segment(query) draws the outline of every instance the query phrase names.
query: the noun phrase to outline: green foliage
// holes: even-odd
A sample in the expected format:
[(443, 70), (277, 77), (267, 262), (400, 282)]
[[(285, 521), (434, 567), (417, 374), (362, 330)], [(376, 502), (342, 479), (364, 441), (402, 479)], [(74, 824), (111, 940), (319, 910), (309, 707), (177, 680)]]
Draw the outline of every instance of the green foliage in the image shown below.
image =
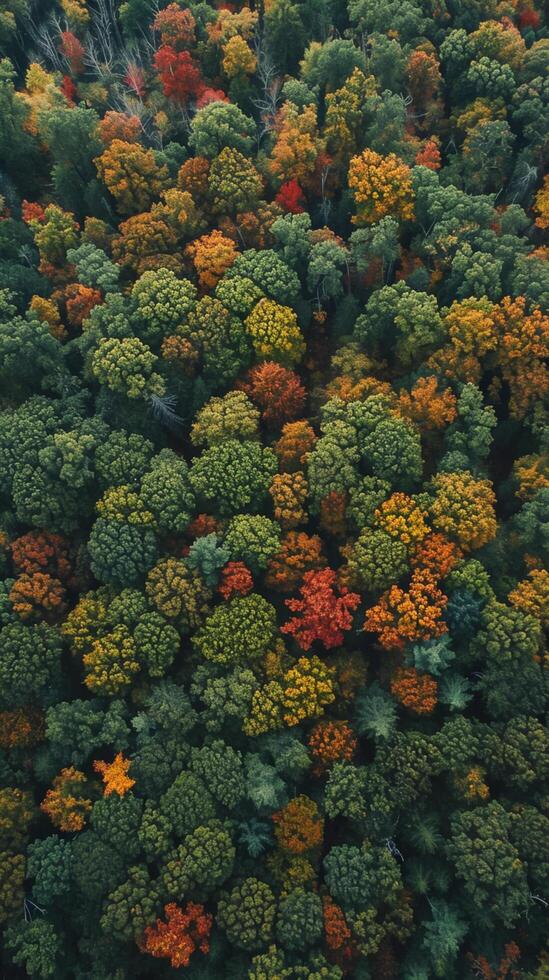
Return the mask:
[(0, 632), (0, 704), (5, 708), (19, 707), (30, 703), (47, 704), (55, 701), (60, 689), (61, 677), (61, 655), (63, 646), (61, 638), (57, 630), (44, 624), (29, 626), (19, 622), (6, 625)]
[(258, 660), (268, 649), (274, 640), (276, 625), (276, 612), (273, 606), (257, 593), (247, 597), (235, 598), (226, 604), (218, 606), (195, 635), (193, 643), (197, 651), (208, 660), (225, 665), (244, 665)]
[(323, 923), (322, 916), (322, 905), (319, 896), (301, 889), (296, 889), (281, 901), (276, 923), (276, 932), (278, 940), (285, 949), (292, 952), (306, 949), (317, 942), (322, 932)]
[(142, 582), (147, 572), (154, 564), (157, 557), (157, 541), (154, 531), (148, 526), (133, 525), (103, 518), (99, 518), (93, 526), (88, 543), (92, 571), (99, 581), (123, 587), (130, 587)]
[(255, 127), (253, 121), (240, 110), (236, 105), (215, 101), (210, 103), (196, 113), (192, 121), (189, 142), (197, 155), (211, 158), (219, 156), (220, 152), (226, 148), (233, 149), (244, 154), (250, 154), (255, 136)]
[(28, 922), (22, 922), (7, 929), (5, 935), (6, 945), (12, 952), (13, 963), (24, 966), (28, 975), (42, 979), (56, 976), (56, 970), (57, 958), (62, 949), (62, 939), (57, 933), (53, 924), (46, 919), (38, 918)]
[(181, 894), (189, 893), (199, 898), (208, 896), (230, 876), (235, 858), (235, 850), (230, 835), (221, 822), (214, 820), (197, 828), (186, 836), (185, 842), (168, 855), (161, 873), (162, 888), (170, 899), (177, 899)]
[(267, 945), (272, 935), (276, 907), (275, 896), (267, 884), (255, 878), (245, 878), (241, 886), (236, 886), (232, 891), (221, 896), (218, 907), (218, 922), (232, 945), (250, 951), (260, 949)]
[(279, 550), (281, 533), (279, 525), (275, 521), (260, 515), (253, 515), (244, 514), (233, 517), (229, 523), (224, 540), (224, 544), (232, 561), (244, 561), (255, 572), (265, 568), (269, 559)]
[(153, 921), (159, 910), (159, 897), (148, 871), (144, 865), (134, 865), (128, 868), (128, 878), (110, 893), (104, 905), (104, 909), (101, 919), (101, 928), (121, 941), (133, 939), (139, 939), (145, 926)]
[(407, 550), (401, 541), (392, 537), (384, 531), (366, 528), (359, 536), (356, 541), (349, 559), (349, 567), (357, 578), (361, 586), (371, 592), (381, 591), (389, 586), (393, 582), (401, 578), (408, 568), (408, 561)]
[(72, 854), (69, 842), (58, 836), (51, 836), (41, 840), (37, 840), (30, 845), (28, 850), (27, 873), (28, 877), (33, 879), (33, 894), (37, 903), (42, 906), (53, 908), (59, 898), (67, 895), (71, 886), (72, 872)]
[(271, 479), (276, 471), (276, 458), (271, 450), (262, 448), (259, 444), (250, 442), (242, 443), (234, 439), (227, 440), (206, 450), (193, 461), (190, 470), (190, 480), (192, 488), (199, 498), (222, 516), (230, 516), (248, 508), (255, 510), (260, 508), (262, 500), (266, 496)]
[(479, 809), (458, 814), (452, 821), (452, 832), (447, 848), (449, 857), (454, 863), (457, 877), (462, 882), (466, 895), (482, 913), (482, 917), (486, 922), (501, 921), (505, 925), (514, 924), (528, 903), (527, 869), (509, 838), (510, 818), (499, 802), (494, 801)]

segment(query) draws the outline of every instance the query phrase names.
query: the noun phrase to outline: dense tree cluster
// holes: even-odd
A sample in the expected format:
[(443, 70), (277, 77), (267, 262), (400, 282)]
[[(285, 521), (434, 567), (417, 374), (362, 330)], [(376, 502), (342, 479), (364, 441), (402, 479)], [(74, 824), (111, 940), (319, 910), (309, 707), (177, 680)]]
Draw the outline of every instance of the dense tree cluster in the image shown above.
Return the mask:
[(190, 980), (548, 980), (549, 748), (544, 632), (549, 624), (549, 250), (544, 236), (549, 228), (549, 40), (541, 0), (235, 0), (3, 0), (0, 12), (0, 912), (2, 977), (64, 980), (126, 980), (188, 976)]

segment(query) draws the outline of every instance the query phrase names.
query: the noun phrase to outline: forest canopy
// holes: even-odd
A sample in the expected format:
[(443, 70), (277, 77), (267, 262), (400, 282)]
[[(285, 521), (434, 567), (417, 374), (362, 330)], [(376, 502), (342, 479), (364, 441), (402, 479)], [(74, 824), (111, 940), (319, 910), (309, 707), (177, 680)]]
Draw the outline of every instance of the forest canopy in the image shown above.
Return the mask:
[(549, 752), (545, 639), (549, 618), (549, 247), (549, 38), (542, 0), (3, 0), (0, 12), (0, 955), (3, 977), (63, 980), (548, 980)]

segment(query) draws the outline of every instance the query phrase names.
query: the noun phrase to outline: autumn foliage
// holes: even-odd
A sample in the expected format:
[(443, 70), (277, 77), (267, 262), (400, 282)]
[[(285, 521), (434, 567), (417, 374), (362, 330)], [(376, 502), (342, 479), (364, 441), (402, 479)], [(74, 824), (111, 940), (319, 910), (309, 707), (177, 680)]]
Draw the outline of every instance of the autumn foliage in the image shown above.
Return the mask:
[(142, 949), (154, 957), (169, 959), (171, 966), (175, 969), (188, 966), (193, 953), (199, 951), (205, 954), (209, 952), (209, 938), (214, 918), (204, 910), (204, 906), (189, 901), (182, 910), (176, 903), (168, 903), (163, 910), (167, 921), (157, 919), (156, 926), (149, 926), (145, 929), (141, 943)]
[(282, 632), (293, 636), (302, 650), (308, 650), (317, 639), (328, 649), (341, 645), (345, 632), (352, 628), (353, 614), (360, 602), (360, 596), (344, 588), (336, 586), (336, 574), (330, 567), (317, 571), (309, 571), (305, 573), (300, 591), (301, 599), (286, 599), (286, 604), (290, 611), (297, 614), (281, 627)]

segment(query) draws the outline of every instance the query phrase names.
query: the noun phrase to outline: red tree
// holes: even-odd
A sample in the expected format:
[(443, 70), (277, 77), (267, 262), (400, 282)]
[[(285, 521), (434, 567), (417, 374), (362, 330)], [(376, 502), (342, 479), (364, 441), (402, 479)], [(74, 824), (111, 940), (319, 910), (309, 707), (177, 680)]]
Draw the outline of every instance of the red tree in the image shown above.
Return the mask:
[(71, 72), (76, 75), (80, 74), (84, 69), (84, 61), (85, 49), (77, 37), (70, 31), (63, 31), (60, 35), (60, 50), (62, 54), (66, 59), (70, 67)]
[(155, 926), (150, 926), (145, 929), (141, 948), (155, 957), (168, 957), (173, 968), (188, 966), (192, 953), (197, 949), (206, 954), (209, 950), (209, 938), (213, 921), (212, 916), (204, 911), (204, 906), (190, 902), (182, 909), (174, 903), (170, 903), (165, 906), (166, 923), (158, 919)]
[(301, 187), (294, 178), (282, 184), (275, 198), (276, 202), (287, 212), (295, 214), (304, 212), (304, 197)]
[(228, 563), (222, 570), (218, 590), (224, 600), (228, 600), (235, 596), (245, 596), (253, 589), (253, 579), (250, 571), (244, 562), (240, 561), (234, 561)]
[(160, 76), (165, 96), (182, 105), (186, 105), (192, 98), (197, 96), (203, 86), (200, 71), (188, 51), (177, 51), (169, 45), (163, 45), (157, 52), (154, 59), (154, 64)]
[(160, 33), (162, 45), (170, 45), (178, 50), (191, 47), (195, 40), (195, 30), (196, 22), (191, 12), (180, 8), (176, 3), (171, 3), (157, 14), (153, 23), (153, 28)]
[(32, 530), (11, 542), (12, 558), (15, 570), (19, 574), (32, 575), (36, 573), (45, 573), (60, 580), (66, 584), (70, 584), (72, 577), (72, 564), (70, 558), (69, 542), (60, 535), (45, 531)]
[(310, 571), (305, 574), (303, 584), (300, 589), (302, 599), (289, 599), (284, 601), (291, 611), (298, 614), (281, 627), (281, 631), (292, 635), (302, 650), (308, 650), (316, 640), (320, 640), (328, 650), (341, 645), (344, 639), (344, 632), (352, 627), (352, 613), (360, 604), (360, 595), (348, 591), (345, 587), (338, 587), (339, 597), (334, 589), (336, 581), (336, 572), (329, 568), (318, 571)]
[(274, 362), (266, 361), (252, 368), (239, 386), (244, 390), (260, 409), (262, 414), (262, 420), (267, 424), (281, 424), (295, 419), (302, 415), (306, 399), (306, 391), (296, 373)]

